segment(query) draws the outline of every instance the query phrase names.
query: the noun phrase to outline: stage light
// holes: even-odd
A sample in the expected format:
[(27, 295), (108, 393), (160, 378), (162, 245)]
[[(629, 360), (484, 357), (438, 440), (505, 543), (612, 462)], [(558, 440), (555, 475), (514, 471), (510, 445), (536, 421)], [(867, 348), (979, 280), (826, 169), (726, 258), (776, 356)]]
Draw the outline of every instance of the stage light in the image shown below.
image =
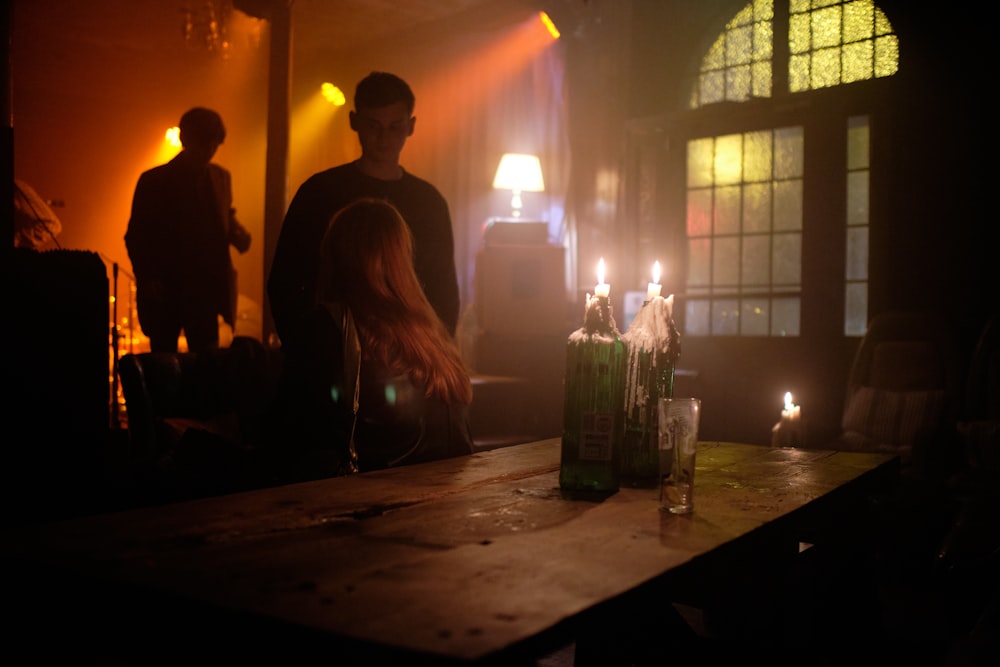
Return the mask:
[(328, 82), (324, 82), (321, 87), (323, 98), (335, 106), (342, 106), (346, 103), (346, 98), (343, 92), (336, 86)]
[(553, 21), (546, 12), (540, 10), (539, 16), (542, 23), (543, 23), (553, 39), (557, 39), (560, 37), (560, 33)]
[(165, 134), (165, 140), (170, 146), (178, 148), (182, 146), (180, 139), (180, 129), (177, 125), (168, 129)]

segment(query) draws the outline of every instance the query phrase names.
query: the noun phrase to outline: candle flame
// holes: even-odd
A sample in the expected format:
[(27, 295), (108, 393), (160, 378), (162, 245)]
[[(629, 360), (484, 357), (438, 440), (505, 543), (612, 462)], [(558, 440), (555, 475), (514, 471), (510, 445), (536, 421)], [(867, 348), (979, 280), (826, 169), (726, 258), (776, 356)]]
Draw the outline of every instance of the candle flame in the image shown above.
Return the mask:
[(599, 259), (597, 270), (597, 276), (599, 284), (605, 284), (605, 263), (603, 257)]
[(792, 394), (790, 392), (786, 392), (784, 396), (784, 406), (786, 410), (790, 410), (793, 406), (792, 398)]
[(655, 261), (653, 266), (652, 273), (652, 282), (657, 284), (660, 282), (661, 272), (661, 266), (659, 261)]

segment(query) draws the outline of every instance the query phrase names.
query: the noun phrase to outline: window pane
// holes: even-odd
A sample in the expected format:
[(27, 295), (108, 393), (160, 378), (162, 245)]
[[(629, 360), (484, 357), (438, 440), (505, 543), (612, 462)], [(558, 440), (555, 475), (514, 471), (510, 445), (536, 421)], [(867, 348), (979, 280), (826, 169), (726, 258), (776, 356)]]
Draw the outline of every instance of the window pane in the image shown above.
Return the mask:
[(708, 236), (711, 232), (712, 206), (712, 189), (698, 189), (688, 191), (687, 212), (687, 235), (691, 237)]
[(710, 274), (711, 242), (709, 239), (693, 239), (688, 241), (688, 273), (687, 282), (689, 286), (707, 286), (711, 285)]
[(811, 41), (810, 37), (811, 31), (810, 20), (808, 14), (799, 14), (790, 16), (789, 21), (789, 49), (791, 54), (800, 54), (807, 53), (810, 49)]
[(894, 75), (898, 70), (898, 62), (899, 58), (898, 47), (898, 41), (896, 35), (892, 35), (876, 39), (875, 46), (875, 77), (882, 77)]
[(800, 336), (800, 299), (796, 298), (782, 298), (772, 300), (772, 323), (771, 336)]
[(752, 67), (752, 91), (753, 97), (762, 98), (769, 98), (772, 94), (772, 75), (771, 60), (755, 63)]
[(869, 222), (869, 187), (868, 170), (850, 172), (847, 176), (847, 225), (863, 225)]
[(809, 89), (810, 72), (810, 59), (808, 55), (801, 55), (797, 56), (791, 56), (789, 62), (789, 88), (790, 92), (801, 92)]
[(869, 258), (868, 247), (869, 241), (868, 226), (856, 228), (848, 228), (847, 233), (846, 262), (846, 279), (850, 281), (868, 279), (868, 272)]
[(797, 285), (801, 283), (801, 234), (795, 233), (775, 234), (773, 238), (774, 271), (773, 282), (777, 285)]
[(845, 303), (845, 312), (844, 335), (849, 336), (863, 336), (866, 330), (867, 322), (867, 283), (850, 283), (846, 286)]
[(803, 147), (804, 143), (802, 127), (793, 127), (789, 128), (779, 128), (774, 131), (774, 178), (781, 179), (800, 177), (803, 175)]
[(725, 40), (725, 33), (718, 36), (716, 40), (702, 59), (701, 70), (720, 70), (724, 68), (725, 64), (724, 58)]
[(773, 0), (753, 0), (753, 20), (758, 22), (765, 21), (771, 21), (773, 18)]
[(771, 210), (771, 183), (744, 185), (743, 214), (743, 220), (742, 229), (744, 233), (770, 232)]
[(862, 40), (869, 40), (874, 37), (874, 4), (869, 0), (858, 0), (844, 5), (844, 22), (843, 39), (844, 43), (854, 42)]
[(744, 160), (743, 179), (747, 182), (762, 182), (771, 180), (772, 168), (772, 134), (769, 130), (762, 132), (750, 132), (745, 135), (744, 149), (745, 153)]
[(724, 70), (716, 70), (702, 73), (699, 78), (700, 83), (699, 88), (699, 105), (705, 105), (720, 102), (724, 100), (725, 84)]
[(754, 61), (769, 60), (773, 57), (773, 26), (770, 20), (762, 20), (753, 25), (754, 55)]
[(738, 335), (739, 331), (739, 314), (738, 303), (735, 299), (731, 300), (728, 299), (724, 300), (714, 300), (712, 303), (712, 335)]
[(740, 322), (741, 335), (748, 336), (767, 336), (769, 333), (769, 322), (768, 301), (765, 299), (745, 299), (742, 303), (742, 310)]
[(714, 166), (715, 184), (720, 185), (726, 185), (739, 183), (742, 177), (742, 135), (737, 134), (718, 137), (715, 143), (715, 157)]
[(869, 131), (868, 120), (866, 116), (855, 116), (848, 119), (848, 158), (847, 169), (852, 170), (868, 168), (869, 164)]
[(716, 287), (736, 287), (739, 283), (739, 251), (740, 243), (738, 237), (716, 237), (714, 244), (714, 249), (712, 281)]
[(726, 70), (726, 100), (739, 102), (749, 100), (751, 87), (751, 80), (750, 76), (751, 72), (749, 65), (741, 65)]
[(815, 89), (833, 86), (841, 82), (840, 48), (829, 48), (813, 52), (811, 67), (811, 86)]
[(875, 11), (875, 33), (876, 37), (886, 35), (892, 34), (893, 30), (891, 25), (884, 13), (880, 9), (876, 8)]
[(740, 189), (737, 185), (727, 187), (720, 187), (716, 191), (714, 234), (738, 234), (740, 230)]
[(846, 232), (844, 334), (850, 336), (859, 336), (864, 334), (867, 325), (870, 231), (868, 224), (870, 203), (869, 192), (870, 177), (869, 164), (869, 118), (865, 116), (852, 116), (847, 120), (847, 148), (848, 154)]
[(750, 63), (753, 54), (752, 27), (750, 25), (729, 30), (726, 37), (726, 47), (725, 60), (727, 66), (740, 65), (745, 65)]
[(743, 287), (760, 288), (770, 286), (770, 235), (761, 235), (759, 236), (745, 236), (743, 242), (741, 283)]
[(812, 32), (812, 41), (811, 45), (814, 50), (838, 46), (841, 42), (841, 6), (834, 6), (812, 12), (811, 28)]
[(710, 334), (710, 302), (707, 300), (688, 300), (685, 307), (685, 334), (692, 335), (701, 335), (706, 336)]
[(801, 230), (802, 224), (802, 180), (793, 180), (774, 184), (774, 207), (773, 222), (775, 231), (792, 231)]
[(872, 79), (873, 67), (873, 45), (871, 40), (847, 45), (843, 49), (843, 83)]
[(706, 139), (696, 139), (688, 142), (687, 159), (687, 184), (689, 188), (700, 187), (707, 187), (713, 185), (713, 160), (714, 142), (710, 137)]

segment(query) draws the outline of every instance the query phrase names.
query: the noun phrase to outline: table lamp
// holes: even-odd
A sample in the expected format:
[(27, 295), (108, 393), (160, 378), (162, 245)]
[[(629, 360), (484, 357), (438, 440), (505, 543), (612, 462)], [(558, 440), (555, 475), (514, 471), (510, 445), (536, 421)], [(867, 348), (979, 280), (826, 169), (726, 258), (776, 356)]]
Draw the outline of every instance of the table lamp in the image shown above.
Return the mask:
[(493, 183), (493, 189), (512, 190), (512, 217), (516, 218), (520, 217), (522, 205), (521, 192), (544, 192), (544, 183), (539, 158), (535, 155), (512, 153), (505, 153), (501, 159)]

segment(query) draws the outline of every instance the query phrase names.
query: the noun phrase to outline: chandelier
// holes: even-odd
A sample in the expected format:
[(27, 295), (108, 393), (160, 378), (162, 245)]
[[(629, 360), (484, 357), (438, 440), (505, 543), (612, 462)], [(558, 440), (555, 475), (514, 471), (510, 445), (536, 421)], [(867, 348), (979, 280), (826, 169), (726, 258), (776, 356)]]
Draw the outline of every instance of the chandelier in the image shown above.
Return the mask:
[(185, 43), (189, 48), (204, 49), (225, 59), (229, 56), (230, 44), (228, 33), (228, 27), (230, 16), (233, 10), (232, 0), (192, 0), (183, 4), (181, 10), (183, 21), (183, 34)]

